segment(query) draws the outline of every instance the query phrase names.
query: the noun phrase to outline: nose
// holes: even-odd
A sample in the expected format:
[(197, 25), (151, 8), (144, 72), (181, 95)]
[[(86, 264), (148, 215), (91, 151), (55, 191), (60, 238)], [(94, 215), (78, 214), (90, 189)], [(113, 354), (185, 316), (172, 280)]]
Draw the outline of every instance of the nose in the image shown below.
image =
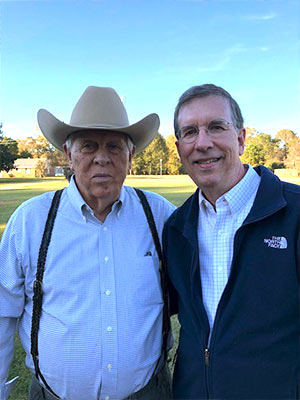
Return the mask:
[(199, 130), (197, 137), (194, 143), (194, 148), (197, 150), (202, 151), (206, 151), (210, 148), (213, 147), (213, 143), (211, 138), (208, 134), (207, 129), (204, 127), (200, 127)]
[(94, 155), (94, 160), (93, 158), (94, 163), (104, 166), (110, 162), (110, 159), (109, 154), (106, 148), (101, 146), (98, 148)]

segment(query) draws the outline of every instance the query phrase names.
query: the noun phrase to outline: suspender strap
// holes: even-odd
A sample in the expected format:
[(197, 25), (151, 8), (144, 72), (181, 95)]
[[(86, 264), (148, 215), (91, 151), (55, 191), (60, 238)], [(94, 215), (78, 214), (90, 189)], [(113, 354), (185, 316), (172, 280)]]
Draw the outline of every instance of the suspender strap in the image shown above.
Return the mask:
[[(168, 294), (166, 284), (166, 269), (163, 258), (162, 251), (152, 211), (149, 204), (147, 199), (143, 191), (139, 189), (134, 188), (142, 204), (147, 220), (153, 239), (158, 256), (159, 260), (159, 271), (160, 275), (162, 292), (163, 302), (163, 320), (162, 335), (163, 339), (162, 344), (162, 354), (167, 362), (167, 351), (168, 338), (170, 330), (169, 302)], [(158, 362), (159, 365), (160, 358)]]
[(43, 293), (42, 286), (46, 258), (54, 223), (63, 189), (55, 192), (48, 215), (39, 251), (37, 267), (36, 278), (33, 285), (33, 309), (32, 313), (31, 336), (31, 353), (33, 360), (35, 369), (35, 373), (37, 380), (40, 377), (45, 386), (54, 396), (58, 397), (52, 390), (47, 383), (39, 368), (38, 347), (38, 335), (39, 325), (42, 308)]

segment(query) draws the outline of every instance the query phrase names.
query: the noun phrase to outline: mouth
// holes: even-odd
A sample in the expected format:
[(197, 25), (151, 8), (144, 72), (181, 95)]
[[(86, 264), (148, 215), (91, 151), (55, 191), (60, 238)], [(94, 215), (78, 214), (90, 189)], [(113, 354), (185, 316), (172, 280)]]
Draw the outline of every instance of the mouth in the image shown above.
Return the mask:
[(220, 161), (222, 157), (218, 157), (220, 158), (214, 158), (203, 160), (198, 160), (194, 161), (194, 164), (200, 165), (200, 166), (205, 168), (207, 167), (211, 167), (213, 166)]
[(101, 180), (108, 179), (111, 177), (109, 174), (94, 174), (92, 178), (97, 180)]

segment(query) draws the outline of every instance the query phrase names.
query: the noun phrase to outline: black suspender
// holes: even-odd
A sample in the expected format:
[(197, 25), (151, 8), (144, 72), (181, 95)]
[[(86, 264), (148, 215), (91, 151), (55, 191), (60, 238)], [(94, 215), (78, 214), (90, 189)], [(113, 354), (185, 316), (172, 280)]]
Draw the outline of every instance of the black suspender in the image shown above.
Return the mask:
[[(39, 251), (36, 276), (33, 286), (33, 305), (31, 331), (31, 353), (34, 363), (35, 373), (37, 380), (41, 379), (46, 388), (50, 393), (59, 398), (53, 391), (47, 383), (39, 368), (38, 347), (38, 333), (42, 307), (43, 294), (42, 285), (46, 259), (48, 248), (50, 241), (53, 227), (63, 189), (55, 192), (48, 215)], [(157, 366), (163, 355), (165, 362), (167, 359), (167, 343), (170, 330), (170, 321), (168, 307), (168, 297), (166, 285), (166, 271), (164, 266), (161, 247), (154, 219), (150, 206), (144, 193), (139, 189), (134, 188), (141, 201), (153, 239), (159, 260), (159, 270), (164, 304), (163, 309), (162, 349), (161, 356), (158, 361)]]
[(31, 353), (33, 360), (35, 369), (35, 373), (37, 380), (41, 379), (45, 386), (54, 396), (58, 397), (52, 390), (46, 381), (39, 368), (38, 347), (38, 335), (39, 325), (42, 308), (42, 303), (43, 295), (42, 284), (43, 280), (45, 263), (54, 223), (61, 195), (63, 190), (58, 190), (54, 195), (48, 215), (42, 239), (39, 251), (37, 267), (36, 278), (33, 285), (33, 309), (32, 314), (31, 337)]
[(157, 363), (157, 367), (162, 356), (164, 357), (164, 361), (167, 362), (168, 344), (168, 340), (170, 329), (169, 303), (169, 300), (166, 283), (166, 269), (163, 258), (162, 251), (153, 215), (152, 211), (145, 195), (143, 191), (139, 189), (134, 188), (137, 194), (141, 201), (147, 220), (153, 239), (158, 256), (159, 260), (159, 270), (161, 283), (163, 302), (163, 316), (162, 339), (163, 337), (162, 345), (162, 349), (161, 356)]

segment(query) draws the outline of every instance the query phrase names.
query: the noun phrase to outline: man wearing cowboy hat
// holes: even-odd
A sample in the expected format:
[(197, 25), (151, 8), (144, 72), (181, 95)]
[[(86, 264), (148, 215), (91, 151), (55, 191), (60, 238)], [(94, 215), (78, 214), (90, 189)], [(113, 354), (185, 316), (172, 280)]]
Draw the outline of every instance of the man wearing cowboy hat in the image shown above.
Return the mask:
[[(69, 125), (58, 120), (46, 110), (38, 110), (38, 123), (45, 137), (57, 148), (64, 151), (74, 174), (68, 187), (62, 192), (50, 192), (26, 201), (14, 213), (8, 223), (0, 244), (0, 400), (7, 400), (13, 382), (6, 382), (13, 351), (13, 339), (16, 326), (26, 354), (26, 365), (34, 374), (29, 399), (99, 400), (120, 399), (168, 399), (170, 395), (169, 375), (165, 366), (165, 342), (162, 332), (165, 322), (164, 289), (160, 284), (164, 279), (159, 268), (159, 248), (152, 227), (135, 190), (123, 184), (134, 154), (144, 149), (157, 134), (159, 119), (155, 113), (130, 126), (126, 111), (116, 92), (110, 88), (88, 87), (74, 108)], [(175, 207), (159, 195), (147, 192), (146, 197), (154, 218), (154, 224), (160, 238), (164, 223)]]

